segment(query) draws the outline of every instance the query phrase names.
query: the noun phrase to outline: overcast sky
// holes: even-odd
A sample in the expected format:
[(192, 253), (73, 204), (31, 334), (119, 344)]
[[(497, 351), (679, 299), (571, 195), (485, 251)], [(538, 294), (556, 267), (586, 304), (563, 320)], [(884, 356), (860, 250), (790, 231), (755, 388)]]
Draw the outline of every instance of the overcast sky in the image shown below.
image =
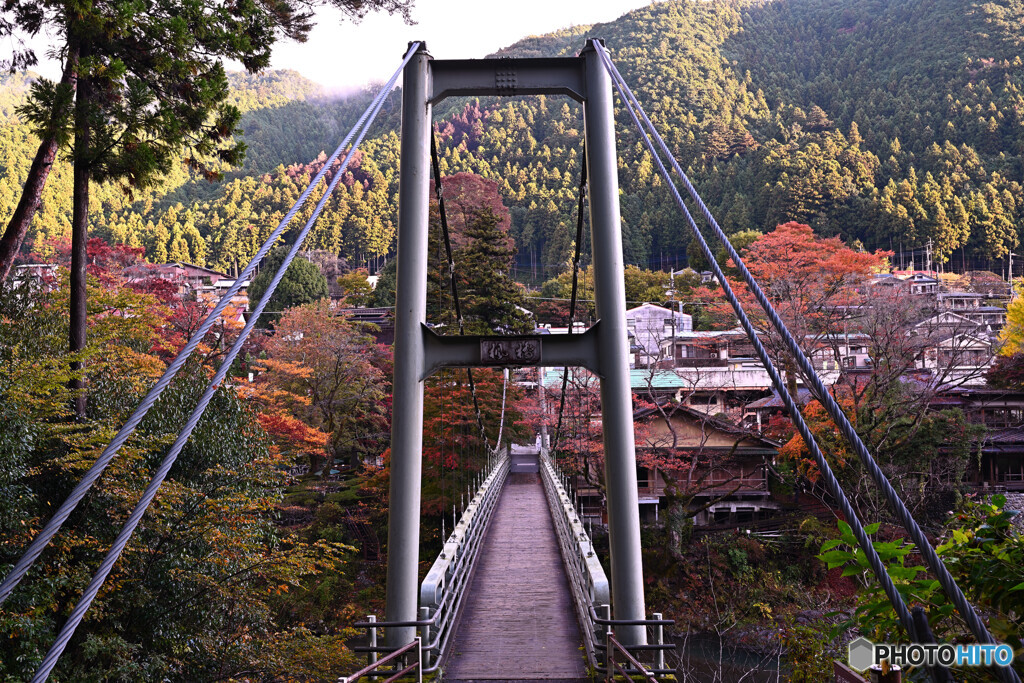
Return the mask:
[[(398, 16), (370, 15), (358, 24), (339, 20), (340, 12), (320, 11), (316, 27), (305, 43), (281, 42), (275, 47), (272, 68), (293, 69), (330, 89), (350, 89), (369, 82), (386, 80), (397, 67), (410, 41), (425, 40), (432, 56), (440, 59), (479, 58), (530, 35), (539, 35), (565, 27), (610, 21), (635, 8), (651, 4), (651, 0), (512, 0), (506, 3), (487, 0), (415, 0), (412, 15), (415, 24), (408, 25)], [(46, 40), (33, 41), (41, 60), (36, 70), (51, 78), (60, 78), (59, 66), (44, 62)], [(3, 44), (0, 51), (9, 52), (11, 45)]]
[(331, 88), (346, 88), (386, 79), (395, 70), (410, 41), (425, 40), (431, 55), (438, 59), (479, 58), (530, 35), (539, 35), (570, 26), (610, 21), (635, 8), (651, 4), (651, 0), (514, 0), (507, 2), (472, 0), (415, 0), (412, 15), (415, 25), (407, 25), (397, 16), (371, 15), (358, 24), (338, 22), (339, 12), (323, 12), (308, 41), (304, 44), (282, 43), (275, 47), (274, 67), (294, 69), (311, 79)]

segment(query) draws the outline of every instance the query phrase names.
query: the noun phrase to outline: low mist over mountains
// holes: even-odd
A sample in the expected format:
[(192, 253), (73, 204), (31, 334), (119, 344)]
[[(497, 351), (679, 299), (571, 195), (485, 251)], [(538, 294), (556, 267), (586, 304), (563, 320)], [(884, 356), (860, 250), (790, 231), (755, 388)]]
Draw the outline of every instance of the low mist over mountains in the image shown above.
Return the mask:
[[(529, 38), (496, 53), (502, 56), (569, 56), (581, 47), (586, 37), (603, 37), (622, 72), (728, 232), (764, 231), (788, 219), (808, 223), (823, 235), (838, 235), (867, 247), (909, 251), (930, 242), (937, 258), (956, 263), (1002, 259), (1019, 241), (1024, 133), (1022, 5), (1016, 0), (983, 3), (948, 0), (739, 0), (658, 3), (608, 23)], [(249, 259), (317, 169), (369, 102), (371, 92), (333, 99), (294, 71), (232, 76), (233, 102), (242, 112), (248, 154), (241, 169), (224, 169), (225, 180), (212, 185), (178, 169), (160, 188), (127, 195), (118, 187), (96, 188), (95, 234), (144, 248), (150, 260), (186, 260), (226, 269)], [(562, 269), (570, 254), (582, 148), (581, 107), (565, 98), (447, 101), (435, 111), (445, 175), (467, 170), (495, 181), (511, 215), (520, 278), (544, 278)], [(400, 92), (393, 95), (311, 237), (310, 248), (334, 250), (354, 265), (375, 263), (394, 250)], [(618, 136), (626, 260), (648, 268), (684, 264), (690, 241), (682, 221), (623, 112)], [(28, 77), (14, 74), (0, 82), (0, 202), (5, 218), (12, 213), (36, 143), (13, 111), (27, 88)], [(71, 211), (70, 167), (64, 162), (53, 173), (30, 239), (66, 235)]]

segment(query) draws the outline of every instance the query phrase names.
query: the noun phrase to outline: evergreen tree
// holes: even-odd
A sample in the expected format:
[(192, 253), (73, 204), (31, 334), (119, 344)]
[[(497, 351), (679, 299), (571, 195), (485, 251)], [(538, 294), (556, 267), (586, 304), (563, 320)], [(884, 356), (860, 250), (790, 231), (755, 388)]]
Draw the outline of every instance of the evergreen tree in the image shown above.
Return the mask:
[(466, 235), (469, 239), (468, 244), (456, 254), (456, 275), (459, 279), (459, 293), (462, 300), (462, 309), (467, 325), (467, 332), (479, 334), (496, 333), (506, 334), (525, 333), (533, 328), (533, 323), (525, 308), (524, 291), (509, 275), (514, 250), (507, 235), (499, 229), (497, 216), (488, 208), (482, 208), (467, 220)]
[[(320, 301), (329, 295), (327, 282), (319, 267), (298, 254), (292, 261), (270, 299), (264, 313), (260, 319), (260, 326), (265, 327), (271, 322), (279, 318), (284, 311), (296, 306)], [(251, 282), (247, 291), (253, 309), (260, 301), (285, 258), (290, 248), (281, 246), (271, 251), (263, 261), (259, 272)]]

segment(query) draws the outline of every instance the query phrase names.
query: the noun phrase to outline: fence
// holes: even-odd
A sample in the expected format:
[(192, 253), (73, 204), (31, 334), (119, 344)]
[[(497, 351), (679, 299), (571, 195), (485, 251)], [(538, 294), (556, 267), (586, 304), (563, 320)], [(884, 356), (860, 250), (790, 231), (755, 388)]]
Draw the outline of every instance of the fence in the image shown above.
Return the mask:
[(653, 654), (650, 668), (629, 664), (627, 671), (645, 676), (673, 674), (675, 670), (665, 667), (664, 651), (675, 649), (673, 645), (664, 643), (664, 628), (675, 624), (670, 620), (663, 620), (660, 614), (655, 614), (652, 619), (635, 621), (611, 619), (609, 582), (584, 526), (562, 479), (545, 449), (540, 454), (540, 470), (545, 492), (550, 508), (580, 627), (589, 664), (598, 672), (609, 674), (609, 662), (614, 667), (614, 653), (609, 651), (609, 638), (615, 626), (646, 626), (648, 630), (647, 644), (625, 647), (632, 661), (638, 661), (640, 652), (648, 652)]
[(355, 651), (368, 653), (368, 664), (373, 664), (381, 653), (395, 653), (392, 649), (377, 644), (378, 628), (415, 626), (418, 630), (422, 654), (421, 675), (437, 671), (446, 650), (491, 516), (509, 471), (509, 459), (507, 449), (498, 453), (489, 473), (478, 486), (462, 516), (421, 584), (419, 620), (409, 622), (379, 622), (371, 615), (367, 621), (355, 623), (355, 627), (367, 629), (368, 645), (354, 647)]

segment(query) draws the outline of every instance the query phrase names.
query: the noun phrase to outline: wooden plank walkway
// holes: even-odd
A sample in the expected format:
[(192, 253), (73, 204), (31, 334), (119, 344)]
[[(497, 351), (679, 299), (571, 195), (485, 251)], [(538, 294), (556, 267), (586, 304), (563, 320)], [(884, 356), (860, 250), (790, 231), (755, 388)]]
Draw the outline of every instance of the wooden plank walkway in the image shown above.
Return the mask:
[(463, 613), (444, 668), (446, 681), (586, 681), (585, 654), (555, 533), (539, 474), (518, 468), (510, 473), (490, 523), (473, 580), (467, 592)]

